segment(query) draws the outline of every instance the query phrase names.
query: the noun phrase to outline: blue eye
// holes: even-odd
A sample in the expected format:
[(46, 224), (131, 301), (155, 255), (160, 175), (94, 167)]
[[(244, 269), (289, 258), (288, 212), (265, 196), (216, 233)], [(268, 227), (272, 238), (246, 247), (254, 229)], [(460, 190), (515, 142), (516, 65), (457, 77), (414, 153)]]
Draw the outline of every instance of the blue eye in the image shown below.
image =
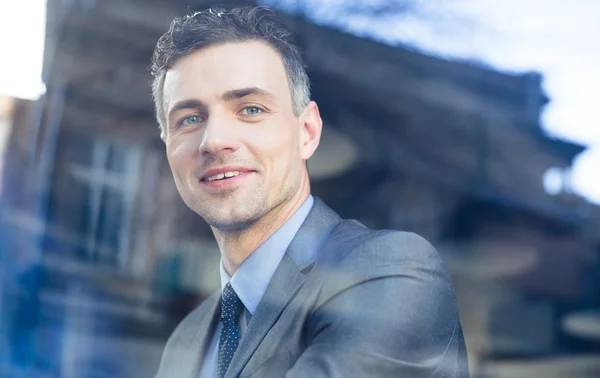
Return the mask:
[(246, 115), (253, 116), (261, 113), (263, 110), (257, 107), (251, 106), (243, 109), (242, 112)]
[(183, 125), (188, 125), (197, 123), (201, 122), (201, 118), (199, 116), (195, 115), (184, 118), (180, 123)]

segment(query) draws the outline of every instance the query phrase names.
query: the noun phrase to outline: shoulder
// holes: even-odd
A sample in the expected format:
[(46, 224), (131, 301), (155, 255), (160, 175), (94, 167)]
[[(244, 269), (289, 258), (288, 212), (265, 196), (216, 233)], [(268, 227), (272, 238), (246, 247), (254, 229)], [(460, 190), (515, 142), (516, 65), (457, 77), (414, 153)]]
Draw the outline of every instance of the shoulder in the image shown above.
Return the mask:
[(335, 263), (339, 266), (367, 266), (384, 264), (385, 265), (405, 265), (425, 263), (441, 269), (445, 269), (439, 254), (431, 243), (424, 238), (415, 233), (395, 230), (371, 230), (355, 220), (343, 220), (332, 234), (324, 250), (327, 260)]
[[(328, 362), (334, 360), (337, 346), (339, 353), (339, 368), (356, 375), (366, 375), (376, 365), (389, 372), (389, 376), (400, 374), (404, 376), (464, 376), (458, 369), (463, 369), (466, 363), (466, 354), (453, 286), (441, 258), (431, 243), (415, 233), (390, 230), (371, 230), (355, 221), (343, 221), (331, 235), (323, 254), (327, 256), (327, 263), (318, 267), (322, 284), (305, 327), (308, 342), (314, 348), (322, 347), (315, 358), (328, 358)], [(357, 352), (350, 358), (346, 357), (353, 351)]]
[(385, 285), (388, 290), (399, 291), (408, 296), (413, 291), (418, 291), (445, 296), (454, 301), (454, 291), (449, 274), (441, 257), (432, 244), (422, 237), (414, 233), (394, 230), (372, 230), (355, 221), (343, 221), (332, 234), (323, 251), (324, 262), (321, 266), (323, 273), (323, 285), (320, 299), (322, 304), (348, 289), (355, 289), (365, 284), (379, 291), (381, 285)]

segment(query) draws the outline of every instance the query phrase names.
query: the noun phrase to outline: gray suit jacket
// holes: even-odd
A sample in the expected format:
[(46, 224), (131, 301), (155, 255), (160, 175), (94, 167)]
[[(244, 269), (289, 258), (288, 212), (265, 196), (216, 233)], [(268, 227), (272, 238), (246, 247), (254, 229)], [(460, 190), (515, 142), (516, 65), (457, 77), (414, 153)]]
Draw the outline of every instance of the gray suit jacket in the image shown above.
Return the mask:
[[(373, 231), (352, 220), (343, 220), (316, 197), (313, 208), (288, 248), (234, 355), (226, 377), (310, 377), (468, 377), (467, 356), (453, 288), (448, 274), (438, 254), (428, 242), (415, 234), (397, 231)], [(181, 322), (168, 341), (161, 360), (157, 378), (198, 378), (202, 361), (219, 319), (220, 307), (220, 293), (214, 293)], [(317, 262), (305, 261), (308, 249), (318, 250)]]

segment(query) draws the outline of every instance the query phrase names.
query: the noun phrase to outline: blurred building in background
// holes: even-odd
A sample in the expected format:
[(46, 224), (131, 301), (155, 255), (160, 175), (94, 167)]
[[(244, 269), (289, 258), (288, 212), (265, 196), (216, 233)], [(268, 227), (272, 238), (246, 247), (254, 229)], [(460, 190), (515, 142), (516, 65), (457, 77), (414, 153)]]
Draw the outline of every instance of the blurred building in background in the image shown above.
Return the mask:
[[(580, 327), (595, 323), (578, 311), (600, 311), (598, 255), (600, 248), (600, 211), (569, 191), (569, 167), (584, 147), (545, 136), (539, 125), (539, 113), (548, 100), (541, 91), (538, 74), (508, 75), (465, 62), (446, 61), (361, 38), (310, 22), (301, 16), (282, 14), (303, 48), (314, 93), (325, 122), (322, 144), (309, 165), (314, 193), (344, 217), (355, 218), (371, 227), (401, 229), (420, 233), (438, 248), (454, 277), (473, 373), (491, 376), (535, 376), (541, 359), (560, 356), (576, 368), (598, 374), (599, 359), (578, 354), (600, 353), (599, 320), (594, 333)], [(72, 1), (49, 0), (44, 73), (47, 92), (38, 102), (9, 99), (0, 100), (2, 188), (1, 304), (5, 332), (0, 340), (0, 378), (29, 369), (60, 377), (145, 377), (153, 375), (165, 341), (176, 323), (206, 296), (218, 288), (218, 249), (208, 226), (184, 205), (175, 188), (153, 113), (148, 65), (155, 43), (173, 18), (187, 13), (189, 2), (136, 0)], [(543, 185), (543, 174), (553, 166), (560, 175), (561, 195), (548, 195)], [(203, 9), (211, 3), (194, 0), (192, 9)], [(534, 374), (518, 373), (524, 364)]]

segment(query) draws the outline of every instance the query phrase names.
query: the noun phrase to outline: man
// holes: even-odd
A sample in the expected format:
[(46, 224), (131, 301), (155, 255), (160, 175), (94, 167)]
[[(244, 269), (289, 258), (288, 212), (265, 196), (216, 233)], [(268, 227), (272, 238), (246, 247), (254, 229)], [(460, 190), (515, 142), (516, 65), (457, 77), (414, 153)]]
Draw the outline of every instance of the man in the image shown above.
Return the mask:
[(185, 203), (211, 225), (222, 256), (220, 268), (222, 290), (209, 298), (181, 322), (165, 346), (157, 378), (256, 377), (467, 377), (466, 353), (452, 285), (438, 254), (424, 239), (406, 232), (369, 230), (356, 221), (342, 220), (319, 199), (311, 196), (306, 162), (318, 147), (322, 124), (317, 104), (309, 99), (308, 79), (297, 47), (292, 44), (290, 32), (265, 8), (208, 9), (174, 21), (158, 42), (153, 58), (153, 93), (159, 125), (176, 185)]

